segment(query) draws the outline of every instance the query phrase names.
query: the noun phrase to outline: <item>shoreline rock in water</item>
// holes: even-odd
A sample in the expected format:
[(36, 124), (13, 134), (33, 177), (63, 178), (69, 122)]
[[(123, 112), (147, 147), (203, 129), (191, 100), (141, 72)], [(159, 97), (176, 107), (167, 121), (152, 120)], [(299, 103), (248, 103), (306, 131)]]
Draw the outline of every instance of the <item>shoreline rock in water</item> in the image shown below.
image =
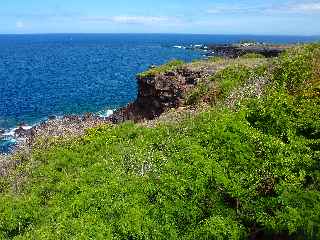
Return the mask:
[(51, 117), (46, 121), (36, 125), (32, 127), (25, 125), (20, 125), (14, 132), (14, 137), (17, 141), (16, 142), (16, 146), (14, 147), (14, 151), (21, 149), (31, 149), (36, 140), (40, 138), (61, 137), (75, 137), (80, 136), (84, 134), (86, 129), (95, 127), (101, 124), (107, 123), (111, 123), (106, 117), (102, 117), (89, 113), (88, 113), (83, 116), (75, 115), (66, 115), (61, 118), (55, 117)]
[(14, 132), (14, 136), (18, 138), (24, 138), (29, 136), (31, 131), (32, 127), (28, 127), (27, 125), (20, 125)]
[(2, 139), (4, 134), (5, 134), (5, 130), (4, 129), (0, 129), (0, 141)]
[(211, 56), (216, 56), (234, 58), (240, 57), (246, 54), (260, 54), (268, 58), (275, 57), (279, 56), (279, 55), (291, 46), (292, 45), (277, 45), (257, 44), (216, 44), (212, 45), (208, 45), (206, 49), (208, 49), (210, 53), (206, 55)]

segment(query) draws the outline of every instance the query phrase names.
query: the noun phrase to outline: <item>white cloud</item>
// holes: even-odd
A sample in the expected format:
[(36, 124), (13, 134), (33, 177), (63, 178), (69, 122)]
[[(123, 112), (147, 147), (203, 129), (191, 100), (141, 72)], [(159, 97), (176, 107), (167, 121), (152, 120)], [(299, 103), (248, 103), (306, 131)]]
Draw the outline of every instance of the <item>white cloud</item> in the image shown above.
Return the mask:
[(213, 6), (206, 11), (209, 14), (272, 14), (276, 13), (285, 14), (301, 14), (320, 13), (320, 1), (314, 2), (294, 2), (290, 2), (285, 4), (266, 4), (262, 5), (250, 6), (238, 4), (226, 4)]
[(162, 16), (132, 16), (118, 15), (120, 16), (102, 17), (90, 17), (82, 18), (83, 21), (96, 22), (111, 22), (119, 24), (129, 24), (146, 25), (161, 24), (176, 23), (180, 23), (179, 19), (175, 18), (168, 17)]
[(224, 14), (222, 13), (232, 14), (245, 13), (252, 12), (256, 12), (262, 10), (258, 7), (251, 7), (239, 5), (221, 5), (219, 6), (215, 6), (207, 10), (207, 13), (212, 14)]
[(148, 24), (159, 23), (168, 22), (170, 18), (166, 17), (162, 17), (144, 16), (115, 16), (111, 18), (113, 22), (119, 23), (132, 24)]
[(21, 28), (19, 29), (24, 28), (25, 25), (24, 22), (20, 21), (17, 21), (16, 24), (16, 28)]
[(320, 12), (320, 2), (311, 2), (313, 3), (309, 3), (295, 4), (295, 5), (293, 4), (288, 7), (289, 10), (293, 12)]

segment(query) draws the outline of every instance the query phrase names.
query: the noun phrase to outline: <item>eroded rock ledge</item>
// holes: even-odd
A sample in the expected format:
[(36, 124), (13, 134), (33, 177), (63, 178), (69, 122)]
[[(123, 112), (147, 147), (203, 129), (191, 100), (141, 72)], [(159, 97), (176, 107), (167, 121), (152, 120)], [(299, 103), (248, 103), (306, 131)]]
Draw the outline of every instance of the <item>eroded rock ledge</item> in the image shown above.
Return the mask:
[(204, 73), (200, 71), (195, 71), (184, 66), (174, 71), (165, 72), (152, 76), (137, 76), (138, 86), (138, 95), (136, 101), (123, 108), (120, 109), (113, 114), (109, 119), (114, 123), (120, 123), (129, 120), (137, 122), (145, 120), (151, 120), (159, 116), (164, 112), (172, 108), (177, 108), (183, 104), (183, 95), (196, 84), (199, 79), (203, 77)]

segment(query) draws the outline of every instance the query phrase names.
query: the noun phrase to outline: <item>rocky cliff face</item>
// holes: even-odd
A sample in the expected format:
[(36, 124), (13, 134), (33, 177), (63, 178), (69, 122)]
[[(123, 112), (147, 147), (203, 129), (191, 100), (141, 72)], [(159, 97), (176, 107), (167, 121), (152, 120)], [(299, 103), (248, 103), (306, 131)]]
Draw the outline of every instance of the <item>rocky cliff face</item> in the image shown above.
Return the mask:
[(183, 103), (183, 94), (186, 92), (196, 84), (198, 79), (202, 77), (202, 73), (199, 71), (192, 71), (186, 67), (182, 67), (174, 70), (149, 76), (137, 76), (138, 86), (138, 95), (136, 101), (123, 108), (120, 109), (109, 118), (113, 123), (119, 123), (124, 121), (131, 120), (136, 122), (153, 119), (159, 116), (168, 109), (180, 107)]

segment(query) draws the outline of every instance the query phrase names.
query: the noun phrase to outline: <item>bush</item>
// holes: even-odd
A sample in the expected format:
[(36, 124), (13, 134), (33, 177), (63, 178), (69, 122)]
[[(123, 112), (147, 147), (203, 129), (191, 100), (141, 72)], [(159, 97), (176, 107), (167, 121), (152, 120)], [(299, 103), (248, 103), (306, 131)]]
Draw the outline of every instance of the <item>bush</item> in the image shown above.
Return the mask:
[[(320, 140), (320, 104), (318, 95), (305, 96), (274, 90), (260, 99), (250, 99), (235, 112), (223, 107), (216, 107), (175, 125), (160, 125), (154, 128), (147, 128), (130, 122), (113, 127), (103, 126), (89, 130), (86, 135), (78, 139), (66, 141), (44, 150), (35, 149), (30, 160), (24, 162), (16, 171), (16, 176), (25, 175), (28, 180), (19, 194), (14, 193), (5, 181), (1, 185), (4, 190), (0, 197), (0, 237), (4, 239), (223, 239), (245, 239), (256, 237), (270, 239), (282, 236), (294, 239), (320, 239), (320, 166), (319, 162)], [(248, 69), (231, 67), (217, 74), (215, 80), (219, 79), (225, 94), (235, 83), (230, 83), (234, 78), (236, 83), (240, 83), (250, 75)], [(295, 82), (296, 76), (289, 77), (295, 71), (296, 63), (285, 56), (276, 72), (275, 80), (280, 76), (284, 83)]]
[(186, 105), (196, 105), (200, 103), (200, 101), (204, 101), (212, 105), (216, 103), (219, 99), (227, 97), (233, 89), (246, 82), (252, 76), (261, 72), (260, 68), (255, 69), (251, 69), (247, 67), (239, 65), (231, 65), (219, 71), (207, 81), (203, 81), (198, 84), (195, 88), (188, 92), (185, 98)]
[(248, 67), (235, 65), (234, 66), (230, 66), (217, 73), (212, 79), (213, 80), (218, 83), (219, 88), (221, 92), (221, 95), (225, 97), (229, 94), (231, 90), (240, 85), (244, 83), (246, 83), (244, 82), (250, 79), (251, 73), (250, 69)]
[(287, 51), (280, 57), (279, 62), (274, 74), (274, 79), (278, 87), (285, 89), (292, 94), (297, 94), (302, 92), (310, 87), (310, 83), (314, 78), (318, 78), (318, 73), (319, 61), (317, 60), (319, 56), (319, 45), (308, 45), (303, 47), (297, 47)]
[(317, 236), (320, 205), (319, 180), (319, 165), (316, 152), (310, 145), (320, 140), (318, 134), (320, 124), (315, 123), (309, 135), (300, 133), (308, 123), (316, 120), (320, 111), (318, 105), (305, 100), (294, 100), (289, 96), (277, 95), (260, 100), (252, 100), (248, 107), (237, 113), (224, 110), (213, 110), (191, 119), (176, 127), (160, 126), (154, 129), (149, 129), (131, 124), (124, 124), (114, 128), (102, 127), (92, 130), (83, 138), (65, 145), (58, 146), (48, 151), (41, 151), (34, 153), (33, 160), (39, 164), (32, 170), (22, 195), (1, 196), (0, 232), (7, 238), (19, 237), (23, 239), (31, 236), (69, 238), (108, 238), (130, 239), (221, 238), (242, 239), (250, 234), (250, 228), (254, 225), (269, 234), (284, 232), (291, 234), (302, 233)]
[(203, 97), (207, 94), (209, 90), (209, 86), (208, 83), (199, 83), (198, 85), (194, 87), (195, 88), (188, 92), (185, 98), (185, 103), (188, 105), (197, 105)]

